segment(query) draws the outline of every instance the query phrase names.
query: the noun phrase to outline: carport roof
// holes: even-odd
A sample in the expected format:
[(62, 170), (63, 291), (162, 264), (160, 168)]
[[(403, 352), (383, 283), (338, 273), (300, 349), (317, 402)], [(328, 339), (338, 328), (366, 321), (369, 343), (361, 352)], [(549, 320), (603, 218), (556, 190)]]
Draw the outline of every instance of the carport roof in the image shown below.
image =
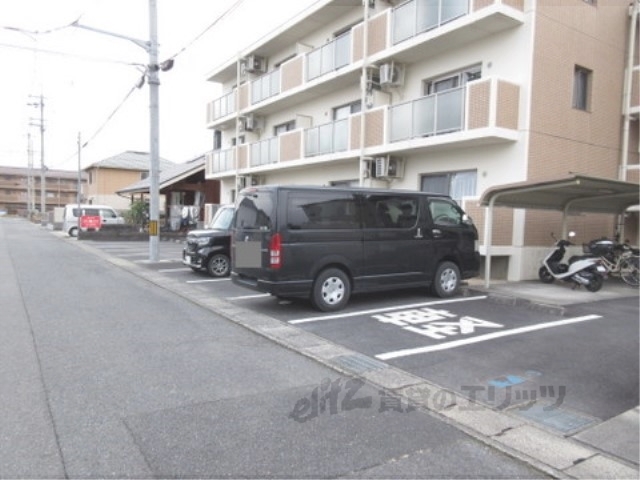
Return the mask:
[(481, 204), (487, 206), (498, 206), (516, 208), (540, 209), (573, 212), (610, 213), (620, 214), (629, 207), (640, 204), (640, 189), (638, 184), (616, 180), (575, 174), (565, 178), (536, 182), (526, 182), (503, 185), (488, 189), (481, 198)]

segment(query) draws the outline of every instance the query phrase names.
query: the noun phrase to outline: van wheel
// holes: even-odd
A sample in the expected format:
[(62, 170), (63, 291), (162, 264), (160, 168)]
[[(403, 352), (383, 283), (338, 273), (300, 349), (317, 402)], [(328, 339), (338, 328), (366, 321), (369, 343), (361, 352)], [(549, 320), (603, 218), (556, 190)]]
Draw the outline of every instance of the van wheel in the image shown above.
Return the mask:
[(321, 272), (316, 278), (313, 287), (311, 300), (315, 308), (324, 312), (340, 310), (346, 305), (349, 299), (351, 291), (350, 281), (346, 274), (341, 270), (336, 268), (330, 268)]
[(461, 281), (459, 268), (453, 262), (445, 261), (440, 264), (437, 268), (432, 287), (433, 293), (440, 298), (447, 298), (456, 295), (460, 289)]
[(229, 257), (223, 254), (213, 254), (209, 259), (206, 266), (207, 272), (210, 276), (215, 277), (225, 277), (229, 275), (230, 269), (230, 261)]
[(69, 229), (68, 233), (70, 237), (77, 237), (78, 233), (78, 231), (77, 227), (73, 227)]

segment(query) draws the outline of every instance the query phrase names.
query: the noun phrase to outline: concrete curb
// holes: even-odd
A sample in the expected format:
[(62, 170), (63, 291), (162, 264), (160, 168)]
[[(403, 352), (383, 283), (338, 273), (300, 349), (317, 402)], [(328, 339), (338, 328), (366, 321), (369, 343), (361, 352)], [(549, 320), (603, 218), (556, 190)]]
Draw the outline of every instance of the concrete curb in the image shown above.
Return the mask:
[(492, 292), (493, 291), (472, 287), (464, 287), (471, 294), (486, 295), (489, 299), (491, 301), (497, 304), (506, 305), (518, 306), (550, 315), (564, 316), (566, 311), (565, 307), (557, 305), (551, 305), (502, 293)]
[[(160, 276), (127, 260), (111, 256), (85, 243), (77, 242), (78, 247), (149, 282), (161, 287), (252, 331), (280, 345), (314, 360), (344, 375), (361, 378), (377, 388), (386, 390), (409, 401), (414, 406), (468, 434), (474, 438), (555, 478), (575, 478), (586, 479), (597, 478), (636, 479), (640, 477), (638, 466), (581, 443), (573, 439), (554, 434), (507, 412), (499, 412), (416, 376), (336, 344), (273, 318), (196, 291), (184, 283)], [(564, 308), (539, 304), (504, 295), (493, 295), (493, 301), (537, 309), (550, 308), (549, 312), (564, 312)], [(486, 295), (486, 291), (478, 289), (478, 293)], [(346, 363), (346, 359), (359, 361)]]

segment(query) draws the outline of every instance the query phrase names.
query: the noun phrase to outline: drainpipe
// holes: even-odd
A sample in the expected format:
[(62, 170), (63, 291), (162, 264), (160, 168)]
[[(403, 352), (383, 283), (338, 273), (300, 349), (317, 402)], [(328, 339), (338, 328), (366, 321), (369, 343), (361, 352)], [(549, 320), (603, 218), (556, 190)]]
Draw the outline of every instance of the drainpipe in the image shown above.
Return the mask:
[(635, 0), (630, 11), (631, 20), (630, 27), (627, 51), (627, 62), (624, 81), (623, 104), (623, 113), (624, 117), (622, 145), (621, 160), (619, 174), (619, 179), (625, 181), (627, 172), (628, 162), (630, 118), (631, 93), (633, 80), (633, 76), (635, 41), (640, 5), (640, 0)]
[[(619, 180), (626, 181), (627, 175), (629, 151), (630, 121), (631, 121), (630, 109), (631, 105), (631, 95), (633, 80), (633, 76), (635, 41), (640, 5), (640, 0), (634, 0), (630, 10), (630, 21), (629, 36), (627, 50), (627, 62), (624, 81), (623, 102), (623, 124), (621, 156), (619, 171)], [(622, 212), (617, 221), (617, 234), (620, 238), (624, 238), (624, 212)]]
[(360, 147), (359, 170), (359, 185), (364, 186), (364, 176), (366, 164), (365, 157), (365, 143), (366, 127), (365, 123), (367, 84), (368, 50), (368, 31), (369, 9), (369, 0), (364, 0), (363, 43), (363, 53), (361, 75), (361, 109), (360, 132)]
[(241, 53), (239, 51), (236, 66), (236, 91), (235, 95), (236, 101), (236, 114), (234, 134), (235, 136), (234, 157), (235, 162), (235, 175), (234, 180), (235, 184), (232, 190), (235, 190), (235, 196), (234, 201), (238, 198), (239, 190), (239, 157), (240, 115), (240, 99), (241, 101), (240, 92), (241, 70), (241, 62), (243, 61)]

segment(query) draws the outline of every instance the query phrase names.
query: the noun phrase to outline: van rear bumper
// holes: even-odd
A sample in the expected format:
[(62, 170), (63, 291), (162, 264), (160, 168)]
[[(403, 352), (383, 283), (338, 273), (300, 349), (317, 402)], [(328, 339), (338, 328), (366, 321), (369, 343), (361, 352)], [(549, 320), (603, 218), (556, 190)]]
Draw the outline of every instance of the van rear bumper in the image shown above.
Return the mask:
[(231, 276), (232, 283), (256, 291), (270, 294), (274, 296), (283, 297), (308, 298), (311, 293), (312, 281), (306, 281), (275, 282), (267, 280), (255, 278), (232, 271)]

